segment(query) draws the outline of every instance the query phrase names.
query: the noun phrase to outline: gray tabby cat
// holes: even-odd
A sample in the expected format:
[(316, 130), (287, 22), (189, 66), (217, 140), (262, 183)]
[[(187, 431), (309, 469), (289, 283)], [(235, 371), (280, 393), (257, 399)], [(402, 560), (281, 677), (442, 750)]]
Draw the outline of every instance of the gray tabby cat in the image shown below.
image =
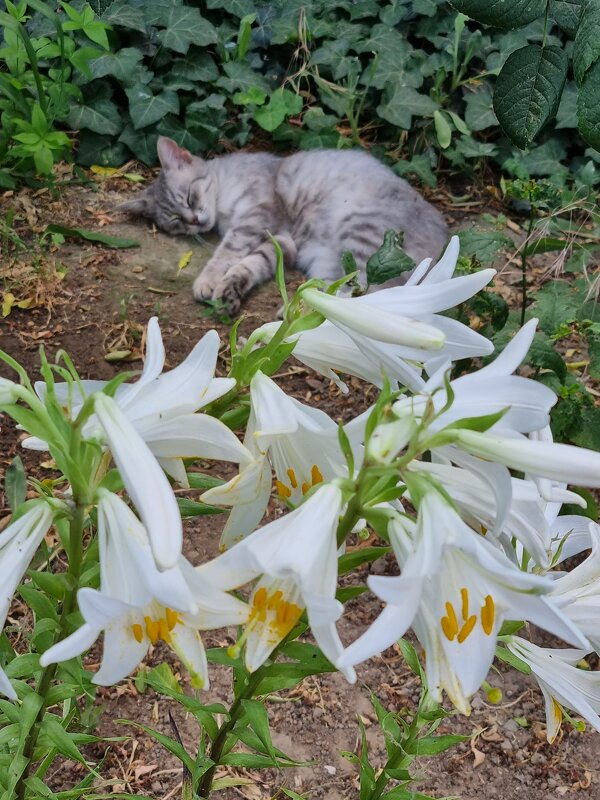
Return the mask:
[(369, 257), (379, 248), (388, 229), (405, 232), (404, 249), (417, 262), (428, 256), (438, 256), (449, 235), (442, 215), (411, 186), (366, 152), (355, 150), (308, 150), (283, 158), (267, 153), (236, 153), (207, 160), (189, 153), (167, 137), (158, 137), (158, 154), (162, 169), (156, 181), (118, 209), (149, 218), (166, 233), (196, 235), (215, 229), (222, 241), (194, 282), (193, 293), (197, 301), (220, 300), (233, 312), (238, 312), (243, 299), (253, 288), (275, 276), (276, 253), (266, 231), (276, 237), (283, 251), (286, 265), (295, 265), (309, 276), (332, 281), (342, 276), (341, 255), (344, 250), (351, 250), (362, 272)]

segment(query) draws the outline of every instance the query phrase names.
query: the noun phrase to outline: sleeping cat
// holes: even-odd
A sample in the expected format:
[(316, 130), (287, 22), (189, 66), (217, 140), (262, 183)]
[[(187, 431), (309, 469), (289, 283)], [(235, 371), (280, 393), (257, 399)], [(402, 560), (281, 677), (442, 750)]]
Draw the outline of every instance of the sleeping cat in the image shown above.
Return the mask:
[(222, 241), (193, 284), (193, 294), (198, 301), (221, 300), (233, 314), (239, 310), (242, 300), (253, 288), (275, 276), (276, 253), (266, 231), (276, 237), (282, 249), (286, 265), (295, 265), (309, 276), (332, 281), (342, 276), (341, 255), (344, 250), (351, 250), (362, 272), (369, 257), (379, 248), (388, 229), (405, 232), (404, 249), (416, 262), (440, 253), (449, 235), (442, 215), (411, 186), (366, 152), (355, 150), (308, 150), (283, 158), (267, 153), (236, 153), (207, 160), (189, 153), (167, 137), (159, 137), (157, 149), (162, 169), (156, 181), (118, 209), (149, 218), (166, 233), (196, 235), (215, 229)]

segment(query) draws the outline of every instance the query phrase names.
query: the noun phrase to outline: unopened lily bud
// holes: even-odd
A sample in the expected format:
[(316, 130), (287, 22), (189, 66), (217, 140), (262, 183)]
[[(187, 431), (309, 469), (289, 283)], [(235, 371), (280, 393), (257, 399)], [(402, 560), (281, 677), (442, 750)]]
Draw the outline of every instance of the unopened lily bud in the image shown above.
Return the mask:
[(370, 438), (367, 447), (367, 459), (379, 463), (388, 464), (404, 449), (416, 431), (416, 424), (414, 418), (407, 416), (390, 423), (384, 424), (378, 427)]

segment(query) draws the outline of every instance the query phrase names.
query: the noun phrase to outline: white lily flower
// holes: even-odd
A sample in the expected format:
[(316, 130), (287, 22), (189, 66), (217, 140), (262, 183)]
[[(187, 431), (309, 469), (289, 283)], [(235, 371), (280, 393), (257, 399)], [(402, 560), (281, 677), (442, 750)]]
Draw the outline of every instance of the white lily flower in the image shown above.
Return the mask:
[(92, 682), (109, 686), (127, 676), (143, 659), (151, 645), (162, 639), (174, 649), (192, 676), (193, 684), (199, 688), (208, 686), (207, 663), (203, 645), (198, 631), (246, 621), (250, 612), (247, 605), (200, 580), (191, 565), (181, 556), (176, 566), (160, 571), (155, 564), (146, 529), (119, 496), (103, 490), (98, 505), (98, 532), (100, 545), (101, 591), (85, 588), (78, 591), (78, 605), (85, 622), (77, 631), (45, 652), (40, 659), (41, 666), (75, 657), (90, 647), (104, 630), (104, 645), (102, 665)]
[[(313, 636), (326, 656), (335, 664), (343, 650), (335, 625), (344, 608), (335, 598), (338, 560), (337, 555), (336, 530), (343, 503), (341, 490), (334, 484), (325, 484), (295, 510), (258, 530), (212, 561), (197, 568), (198, 575), (227, 592), (262, 575), (250, 598), (251, 614), (243, 639), (246, 643), (246, 666), (251, 671), (256, 670), (294, 626), (305, 607)], [(355, 680), (354, 670), (346, 668), (345, 673), (348, 680)]]
[(546, 733), (548, 741), (552, 743), (559, 731), (564, 715), (563, 707), (569, 709), (586, 719), (594, 729), (600, 732), (600, 673), (577, 668), (576, 666), (587, 654), (587, 650), (541, 648), (519, 637), (513, 636), (507, 644), (510, 651), (529, 666), (544, 695), (547, 729)]
[(576, 446), (525, 438), (521, 436), (509, 437), (463, 429), (456, 432), (456, 445), (474, 455), (529, 474), (545, 477), (560, 482), (565, 481), (573, 485), (600, 488), (600, 453)]
[[(4, 624), (13, 596), (27, 568), (53, 521), (55, 512), (47, 502), (41, 500), (30, 503), (26, 512), (0, 532), (0, 629)], [(18, 698), (4, 671), (0, 668), (0, 692), (13, 701)]]
[[(347, 475), (347, 465), (339, 444), (338, 426), (325, 412), (301, 403), (283, 392), (275, 382), (258, 371), (251, 381), (251, 415), (246, 438), (247, 446), (254, 458), (242, 466), (241, 473), (228, 483), (205, 492), (201, 499), (205, 502), (236, 506), (241, 503), (239, 515), (235, 519), (235, 528), (227, 528), (221, 544), (226, 547), (255, 528), (266, 510), (270, 492), (270, 471), (266, 459), (268, 455), (276, 477), (276, 490), (280, 497), (297, 506), (311, 487)], [(367, 411), (343, 427), (355, 455), (355, 465), (358, 469), (362, 460), (362, 439), (367, 416)], [(254, 446), (249, 443), (250, 438), (254, 440)]]
[[(220, 339), (215, 331), (210, 331), (198, 342), (185, 360), (171, 371), (163, 373), (165, 353), (157, 318), (153, 318), (148, 322), (145, 363), (142, 373), (136, 383), (120, 385), (115, 394), (115, 401), (127, 419), (142, 437), (166, 471), (183, 485), (188, 485), (182, 458), (209, 458), (239, 462), (248, 458), (248, 454), (233, 433), (220, 421), (206, 415), (194, 413), (234, 387), (235, 380), (214, 377)], [(60, 383), (55, 385), (56, 396), (69, 408), (72, 417), (76, 416), (88, 396), (105, 388), (106, 381), (83, 380), (76, 384)], [(95, 415), (84, 424), (83, 438), (97, 437), (101, 430)], [(30, 449), (47, 449), (46, 443), (34, 437), (24, 440), (23, 446)], [(46, 383), (38, 382), (35, 389), (43, 400), (46, 392)]]
[(99, 392), (95, 400), (95, 411), (109, 445), (114, 460), (128, 493), (136, 507), (148, 531), (156, 560), (160, 567), (165, 569), (174, 566), (181, 553), (183, 535), (181, 517), (174, 493), (163, 471), (143, 440), (128, 421), (113, 399)]
[(358, 663), (390, 646), (412, 626), (427, 654), (426, 667), (429, 688), (435, 700), (441, 702), (443, 689), (461, 713), (469, 713), (469, 699), (485, 679), (494, 658), (497, 635), (505, 619), (527, 619), (579, 646), (588, 645), (585, 637), (551, 600), (543, 596), (551, 591), (552, 581), (519, 570), (503, 553), (467, 526), (445, 499), (435, 491), (428, 491), (420, 501), (417, 527), (402, 519), (392, 520), (388, 529), (391, 543), (402, 569), (401, 577), (371, 576), (368, 581), (370, 589), (388, 604), (372, 627), (349, 647), (338, 661), (340, 667)]
[[(327, 320), (319, 327), (296, 334), (295, 358), (336, 382), (343, 390), (347, 389), (333, 370), (354, 375), (381, 387), (385, 376), (418, 392), (425, 385), (421, 373), (424, 367), (429, 374), (438, 367), (440, 362), (490, 354), (494, 350), (491, 342), (462, 323), (437, 314), (471, 297), (492, 279), (495, 270), (484, 270), (469, 276), (452, 278), (459, 252), (459, 237), (453, 237), (440, 261), (429, 270), (429, 259), (418, 266), (405, 285), (379, 290), (362, 297), (342, 298), (325, 294), (314, 289), (303, 291), (304, 302), (325, 316)], [(263, 327), (264, 338), (269, 339), (278, 327), (273, 324)]]
[(508, 409), (502, 418), (490, 429), (499, 432), (504, 430), (528, 433), (541, 429), (548, 425), (550, 410), (557, 400), (556, 394), (550, 389), (537, 381), (512, 374), (520, 365), (530, 346), (535, 334), (537, 319), (532, 319), (515, 335), (502, 352), (493, 362), (476, 371), (452, 380), (450, 386), (454, 396), (451, 406), (440, 413), (447, 400), (446, 393), (443, 389), (445, 374), (450, 366), (449, 362), (442, 366), (430, 379), (417, 396), (399, 399), (394, 405), (394, 412), (399, 416), (410, 414), (421, 418), (431, 404), (438, 415), (431, 423), (430, 430), (438, 430), (460, 419), (490, 415)]
[(560, 602), (564, 612), (585, 634), (596, 651), (600, 653), (600, 526), (588, 519), (588, 535), (591, 541), (592, 552), (583, 562), (573, 569), (555, 580), (552, 596)]
[[(472, 471), (446, 464), (416, 461), (409, 464), (411, 471), (429, 475), (438, 481), (456, 504), (462, 516), (469, 525), (483, 534), (497, 539), (509, 557), (514, 559), (514, 550), (511, 540), (516, 538), (539, 565), (546, 568), (550, 567), (553, 532), (546, 515), (546, 502), (541, 496), (537, 487), (532, 481), (510, 478), (510, 493), (506, 496), (507, 507), (503, 509), (498, 503), (498, 494), (487, 481)], [(581, 502), (581, 496), (560, 487), (553, 486), (551, 495), (557, 502)]]

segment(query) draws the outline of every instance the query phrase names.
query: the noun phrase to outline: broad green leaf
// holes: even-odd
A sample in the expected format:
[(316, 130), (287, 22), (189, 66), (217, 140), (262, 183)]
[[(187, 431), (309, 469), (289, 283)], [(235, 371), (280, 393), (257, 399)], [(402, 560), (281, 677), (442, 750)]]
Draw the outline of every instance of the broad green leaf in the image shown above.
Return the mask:
[(468, 127), (472, 131), (480, 131), (498, 125), (498, 121), (493, 109), (493, 100), (491, 87), (488, 83), (484, 83), (473, 92), (465, 88), (463, 96), (465, 103), (465, 121)]
[(94, 60), (91, 64), (91, 71), (94, 78), (100, 78), (110, 74), (115, 77), (119, 84), (130, 85), (138, 80), (143, 56), (142, 52), (138, 48), (129, 47), (120, 49), (114, 53), (109, 53), (103, 54)]
[(168, 90), (155, 94), (145, 85), (138, 83), (131, 87), (126, 87), (125, 91), (129, 100), (129, 109), (134, 129), (138, 130), (157, 122), (169, 113), (179, 114), (179, 98), (175, 92)]
[(568, 57), (565, 51), (556, 46), (544, 47), (534, 44), (520, 49), (510, 55), (497, 78), (494, 95), (494, 110), (502, 128), (511, 141), (523, 149), (529, 145), (547, 122), (556, 114), (567, 75), (568, 65)]
[(563, 31), (570, 37), (574, 37), (578, 28), (582, 10), (585, 0), (550, 0), (550, 13), (552, 17)]
[(389, 98), (378, 106), (376, 110), (379, 116), (396, 126), (407, 130), (412, 127), (412, 116), (429, 117), (438, 109), (438, 104), (427, 95), (420, 93), (411, 87), (403, 86), (396, 86)]
[(546, 7), (546, 0), (449, 0), (454, 8), (479, 22), (505, 30), (509, 30), (522, 27), (543, 14)]
[(397, 162), (393, 167), (394, 172), (401, 176), (410, 175), (414, 175), (426, 185), (431, 188), (437, 187), (437, 178), (432, 169), (431, 161), (428, 155), (421, 155), (417, 154), (410, 159)]
[(494, 262), (502, 250), (514, 247), (512, 239), (506, 234), (501, 231), (489, 230), (483, 230), (476, 228), (472, 228), (458, 233), (461, 244), (461, 255), (475, 258), (484, 266)]
[(403, 234), (388, 229), (384, 236), (384, 240), (380, 248), (367, 260), (366, 269), (367, 284), (372, 285), (377, 285), (400, 276), (404, 272), (409, 271), (415, 267), (415, 263), (405, 252), (403, 248)]
[(103, 98), (97, 98), (92, 105), (82, 105), (76, 104), (72, 105), (67, 122), (72, 129), (77, 130), (87, 128), (99, 134), (116, 135), (122, 130), (122, 117), (117, 107), (111, 100)]
[(4, 489), (6, 501), (11, 511), (13, 511), (25, 501), (27, 488), (27, 480), (22, 460), (18, 454), (12, 460), (7, 468), (4, 480)]
[(584, 3), (580, 21), (575, 38), (573, 53), (573, 70), (576, 81), (580, 87), (588, 70), (600, 58), (600, 5), (595, 0)]
[(218, 34), (212, 23), (202, 17), (198, 9), (185, 6), (177, 6), (169, 9), (165, 14), (161, 15), (160, 21), (164, 28), (158, 32), (158, 40), (166, 47), (176, 52), (186, 54), (191, 44), (203, 47), (218, 41)]
[(600, 151), (600, 59), (593, 64), (587, 73), (579, 91), (577, 102), (577, 111), (579, 130), (586, 142), (596, 149)]
[(283, 122), (286, 117), (298, 114), (301, 110), (304, 102), (300, 96), (286, 89), (280, 88), (272, 94), (267, 104), (257, 109), (254, 113), (253, 118), (264, 130), (273, 131)]
[(123, 249), (135, 247), (140, 247), (137, 241), (120, 237), (116, 237), (94, 231), (81, 228), (71, 228), (60, 225), (51, 224), (46, 227), (44, 233), (58, 233), (64, 236), (74, 238), (81, 238), (102, 244), (110, 248), (117, 249)]
[(78, 146), (77, 159), (79, 164), (90, 166), (94, 164), (105, 166), (121, 166), (130, 156), (129, 151), (125, 145), (111, 136), (97, 134), (87, 129), (80, 131)]
[(147, 33), (147, 26), (140, 8), (132, 5), (129, 0), (115, 0), (100, 14), (100, 18), (104, 21), (109, 23), (115, 27), (122, 27), (137, 30), (143, 33)]

